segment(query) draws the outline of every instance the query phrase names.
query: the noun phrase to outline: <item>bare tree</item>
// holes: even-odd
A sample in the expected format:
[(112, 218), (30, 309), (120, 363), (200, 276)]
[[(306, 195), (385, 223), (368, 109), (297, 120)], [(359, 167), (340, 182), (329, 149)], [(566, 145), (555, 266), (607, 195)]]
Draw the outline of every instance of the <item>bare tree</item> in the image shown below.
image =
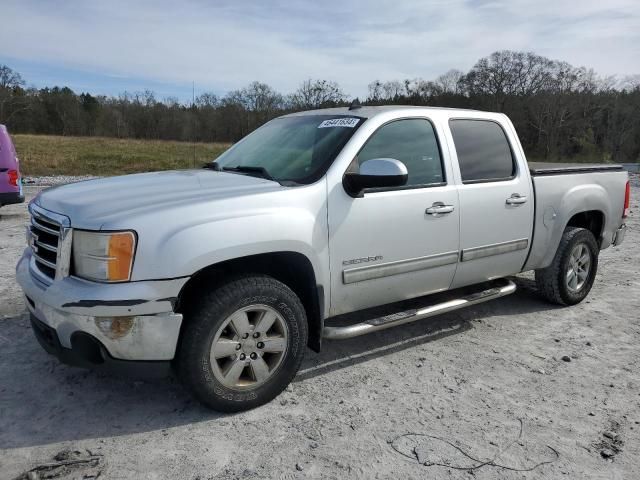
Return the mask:
[(0, 123), (6, 123), (11, 117), (17, 113), (28, 109), (29, 105), (25, 100), (24, 95), (17, 95), (15, 90), (21, 90), (25, 83), (20, 74), (6, 65), (0, 65)]
[(368, 85), (368, 102), (377, 102), (381, 101), (382, 97), (382, 84), (379, 80), (375, 80)]
[(439, 94), (456, 94), (460, 93), (461, 89), (460, 81), (464, 75), (460, 70), (452, 69), (437, 77), (434, 82), (437, 87), (439, 87)]
[(325, 80), (316, 80), (308, 79), (292, 94), (289, 97), (289, 102), (292, 108), (301, 110), (308, 109), (314, 109), (335, 106), (346, 101), (347, 97), (340, 87), (336, 82)]
[(237, 140), (251, 131), (277, 115), (284, 107), (284, 97), (267, 84), (256, 81), (241, 89), (229, 92), (221, 101), (221, 113), (226, 116), (227, 126), (227, 131), (233, 140)]
[(494, 102), (493, 108), (501, 111), (505, 108), (505, 103), (510, 96), (524, 96), (533, 94), (547, 87), (552, 76), (553, 61), (529, 52), (499, 51), (479, 60), (474, 66), (460, 81), (460, 85), (464, 87), (469, 95), (487, 95), (493, 98)]
[(220, 102), (218, 96), (213, 93), (209, 92), (205, 92), (196, 98), (195, 103), (198, 107), (213, 108), (217, 107)]
[(632, 75), (625, 76), (622, 80), (620, 80), (617, 86), (621, 91), (629, 92), (640, 89), (640, 74), (636, 74)]
[(283, 96), (267, 84), (255, 81), (248, 86), (244, 88), (240, 91), (240, 96), (244, 105), (247, 110), (255, 112), (263, 112), (268, 114), (282, 107), (283, 103)]
[(6, 65), (0, 65), (0, 89), (12, 89), (24, 86), (25, 83), (20, 74), (12, 69)]
[(369, 101), (376, 103), (381, 102), (396, 102), (406, 95), (406, 86), (402, 81), (395, 80), (383, 82), (377, 80), (369, 84)]
[(407, 96), (411, 103), (426, 104), (435, 96), (441, 94), (441, 88), (432, 81), (427, 81), (420, 78), (416, 78), (414, 79), (406, 79), (404, 82), (404, 88)]

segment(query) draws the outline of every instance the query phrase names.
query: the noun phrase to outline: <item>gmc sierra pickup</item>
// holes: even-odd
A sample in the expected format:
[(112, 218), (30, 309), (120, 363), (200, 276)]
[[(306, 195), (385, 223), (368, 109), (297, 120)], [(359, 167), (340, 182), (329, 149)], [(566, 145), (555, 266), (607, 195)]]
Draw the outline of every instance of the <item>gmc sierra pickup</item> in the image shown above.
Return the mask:
[[(294, 113), (268, 122), (200, 170), (157, 172), (86, 181), (44, 190), (30, 204), (31, 222), (27, 229), (28, 246), (17, 266), (17, 278), (25, 294), (34, 332), (44, 349), (69, 364), (126, 371), (174, 366), (183, 382), (206, 406), (226, 412), (253, 408), (276, 397), (295, 376), (307, 346), (318, 352), (322, 339), (344, 339), (403, 324), (513, 293), (516, 285), (506, 277), (533, 269), (541, 295), (552, 302), (569, 306), (583, 300), (593, 285), (600, 250), (623, 242), (629, 198), (628, 174), (616, 165), (528, 164), (514, 128), (506, 115), (479, 111), (416, 107), (352, 107)], [(406, 309), (402, 301), (419, 297), (422, 307)], [(398, 305), (390, 315), (389, 304)]]

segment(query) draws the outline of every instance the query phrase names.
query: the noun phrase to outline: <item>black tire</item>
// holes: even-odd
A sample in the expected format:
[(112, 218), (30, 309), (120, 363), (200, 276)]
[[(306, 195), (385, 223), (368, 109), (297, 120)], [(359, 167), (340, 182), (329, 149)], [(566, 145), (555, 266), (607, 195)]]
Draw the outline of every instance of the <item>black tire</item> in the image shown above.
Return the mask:
[[(212, 409), (223, 412), (235, 412), (255, 408), (272, 400), (283, 391), (295, 376), (300, 366), (306, 348), (308, 331), (305, 310), (299, 299), (289, 287), (271, 277), (263, 275), (248, 275), (230, 279), (210, 292), (204, 292), (197, 304), (190, 308), (185, 320), (185, 326), (178, 356), (178, 372), (182, 381), (198, 400)], [(236, 311), (254, 304), (267, 305), (279, 313), (286, 324), (287, 329), (286, 350), (279, 365), (264, 383), (249, 390), (240, 390), (229, 388), (219, 381), (214, 374), (210, 356), (213, 341), (224, 322)]]
[[(593, 233), (587, 229), (575, 227), (567, 227), (564, 232), (552, 263), (549, 267), (535, 271), (535, 278), (538, 291), (549, 302), (561, 305), (574, 305), (582, 301), (589, 293), (593, 285), (597, 271), (599, 248)], [(571, 254), (579, 243), (585, 245), (591, 257), (590, 267), (586, 279), (581, 287), (576, 291), (572, 291), (569, 287), (566, 280), (568, 271), (570, 267), (570, 260)]]

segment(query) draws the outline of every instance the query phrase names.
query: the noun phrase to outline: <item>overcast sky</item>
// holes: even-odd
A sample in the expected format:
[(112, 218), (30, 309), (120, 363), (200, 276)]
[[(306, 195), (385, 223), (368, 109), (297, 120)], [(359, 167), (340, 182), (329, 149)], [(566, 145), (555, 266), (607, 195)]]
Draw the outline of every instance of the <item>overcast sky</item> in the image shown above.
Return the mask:
[(38, 86), (67, 85), (77, 91), (106, 94), (153, 89), (159, 97), (176, 96), (185, 101), (191, 97), (191, 83), (195, 82), (196, 94), (210, 90), (220, 95), (258, 79), (285, 93), (292, 91), (306, 78), (335, 79), (351, 96), (366, 96), (368, 83), (376, 79), (433, 78), (451, 68), (467, 71), (479, 58), (501, 49), (530, 51), (579, 66), (593, 67), (601, 75), (640, 73), (640, 0), (397, 0), (393, 1), (317, 0), (239, 0), (69, 1), (3, 0), (0, 9), (0, 61), (20, 72), (29, 84)]

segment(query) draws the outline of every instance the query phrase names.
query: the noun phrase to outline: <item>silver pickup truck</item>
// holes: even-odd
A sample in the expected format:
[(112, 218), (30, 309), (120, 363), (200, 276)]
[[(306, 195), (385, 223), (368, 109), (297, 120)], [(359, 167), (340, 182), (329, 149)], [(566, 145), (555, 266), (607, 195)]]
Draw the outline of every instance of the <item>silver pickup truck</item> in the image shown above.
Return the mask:
[[(623, 242), (629, 198), (628, 174), (616, 165), (528, 164), (514, 128), (506, 115), (479, 111), (418, 107), (352, 107), (296, 113), (277, 118), (240, 141), (204, 169), (148, 173), (87, 181), (44, 190), (31, 203), (27, 247), (17, 266), (17, 279), (25, 294), (34, 332), (44, 349), (69, 364), (132, 372), (175, 368), (184, 383), (206, 406), (226, 412), (253, 408), (276, 397), (295, 376), (307, 346), (319, 352), (322, 339), (345, 339), (410, 322), (512, 293), (516, 285), (506, 277), (534, 269), (539, 292), (551, 302), (568, 306), (582, 301), (593, 286), (600, 250)], [(420, 307), (407, 309), (405, 300), (419, 298)]]

